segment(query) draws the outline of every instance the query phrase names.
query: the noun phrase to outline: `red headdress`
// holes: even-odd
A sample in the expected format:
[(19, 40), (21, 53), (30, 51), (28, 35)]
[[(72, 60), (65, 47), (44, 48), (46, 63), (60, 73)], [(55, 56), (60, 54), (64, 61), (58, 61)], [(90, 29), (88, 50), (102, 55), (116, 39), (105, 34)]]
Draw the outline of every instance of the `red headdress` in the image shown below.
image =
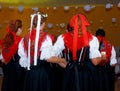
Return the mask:
[(90, 24), (87, 20), (85, 16), (81, 14), (77, 14), (71, 18), (70, 22), (70, 26), (73, 27), (74, 31), (73, 30), (74, 35), (73, 36), (73, 58), (75, 61), (76, 57), (77, 46), (78, 32), (78, 20), (79, 22), (78, 18), (80, 17), (81, 25), (82, 33), (84, 42), (84, 46), (88, 46), (89, 44), (89, 40), (87, 31), (86, 27), (90, 25)]
[[(3, 62), (8, 63), (13, 56), (16, 52), (17, 51), (19, 42), (20, 42), (21, 38), (20, 36), (17, 37), (15, 33), (16, 32), (11, 31), (10, 28), (6, 28), (8, 29), (6, 31), (12, 35), (14, 39), (13, 43), (9, 46), (6, 48), (5, 47), (4, 41), (5, 43), (6, 41), (5, 40), (1, 40), (2, 50), (2, 54), (5, 61)], [(8, 36), (9, 36), (9, 35), (8, 34)]]

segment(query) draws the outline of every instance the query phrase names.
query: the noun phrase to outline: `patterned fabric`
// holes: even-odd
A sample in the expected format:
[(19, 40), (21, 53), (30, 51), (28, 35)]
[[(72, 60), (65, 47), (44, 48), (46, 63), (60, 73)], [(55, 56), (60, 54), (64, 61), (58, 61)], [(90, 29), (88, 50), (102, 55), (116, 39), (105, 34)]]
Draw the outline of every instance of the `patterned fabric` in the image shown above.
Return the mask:
[[(30, 53), (31, 57), (30, 55), (31, 59), (31, 61), (30, 59), (31, 63), (33, 63), (34, 57), (34, 50), (35, 42), (34, 44), (35, 41), (36, 31), (34, 28), (31, 33), (31, 35), (29, 33), (28, 35), (24, 37), (24, 50), (26, 53), (27, 55), (28, 53), (28, 45), (29, 35), (30, 35), (31, 45), (30, 49)], [(45, 34), (47, 33), (42, 31), (41, 30), (38, 44), (38, 49), (41, 49), (42, 44), (46, 38), (46, 36), (49, 34)], [(54, 44), (55, 40), (54, 37), (51, 35), (49, 35), (53, 42)], [(38, 57), (40, 57), (40, 50), (38, 50)]]
[(19, 42), (20, 42), (21, 38), (22, 37), (15, 36), (14, 40), (14, 44), (13, 42), (12, 46), (10, 46), (10, 47), (6, 49), (4, 46), (4, 42), (3, 40), (1, 44), (2, 46), (2, 55), (5, 61), (5, 63), (8, 63), (10, 60), (14, 55), (17, 51)]
[[(28, 45), (29, 35), (30, 35), (31, 45), (31, 46), (30, 49), (31, 47), (30, 52), (31, 58), (31, 62), (33, 62), (34, 56), (34, 48), (35, 44), (34, 46), (35, 42), (36, 30), (34, 28), (31, 33), (31, 35), (29, 33), (28, 35), (24, 37), (24, 48), (26, 53), (28, 54)], [(38, 44), (38, 49), (39, 49), (41, 49), (40, 48), (42, 43), (45, 39), (46, 37), (46, 33), (42, 31), (41, 30)], [(40, 54), (39, 50), (38, 51), (38, 56), (39, 58)]]

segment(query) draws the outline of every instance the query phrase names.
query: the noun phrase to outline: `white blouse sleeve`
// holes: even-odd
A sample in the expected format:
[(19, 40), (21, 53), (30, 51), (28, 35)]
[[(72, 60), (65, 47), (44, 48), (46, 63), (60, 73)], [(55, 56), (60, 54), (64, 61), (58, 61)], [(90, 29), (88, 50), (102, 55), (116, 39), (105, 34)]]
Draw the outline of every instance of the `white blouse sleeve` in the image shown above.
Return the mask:
[(92, 59), (97, 57), (101, 57), (101, 55), (99, 51), (99, 44), (98, 40), (94, 35), (92, 40), (91, 40), (89, 44), (90, 46), (90, 54), (89, 55), (90, 59)]
[(3, 59), (2, 52), (0, 55), (0, 60), (2, 60)]
[(40, 59), (43, 60), (45, 60), (51, 57), (52, 56), (51, 53), (52, 48), (53, 44), (52, 43), (52, 38), (51, 40), (50, 36), (47, 35), (45, 40), (42, 44), (40, 51), (41, 51)]
[(110, 60), (110, 65), (116, 64), (117, 63), (116, 54), (114, 47), (112, 45), (112, 48)]
[(19, 44), (18, 49), (18, 54), (20, 57), (19, 63), (21, 66), (22, 67), (26, 68), (28, 64), (27, 54), (26, 56), (23, 45), (23, 39), (22, 39)]
[(0, 60), (4, 59), (3, 58), (2, 53), (2, 49), (0, 49)]
[(60, 35), (57, 39), (57, 40), (54, 45), (52, 51), (51, 52), (53, 53), (51, 53), (53, 57), (54, 56), (60, 56), (61, 52), (65, 49), (64, 42), (62, 35)]

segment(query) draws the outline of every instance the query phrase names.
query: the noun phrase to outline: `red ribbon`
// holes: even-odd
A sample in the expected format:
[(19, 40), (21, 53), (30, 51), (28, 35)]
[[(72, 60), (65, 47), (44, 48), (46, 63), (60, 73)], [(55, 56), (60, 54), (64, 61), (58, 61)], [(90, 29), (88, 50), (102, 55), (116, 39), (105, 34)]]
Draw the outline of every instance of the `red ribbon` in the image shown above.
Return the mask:
[(76, 55), (77, 47), (78, 33), (78, 18), (75, 19), (74, 31), (73, 34), (74, 32), (73, 41), (73, 59), (76, 60), (77, 59)]
[(80, 17), (81, 25), (82, 32), (84, 44), (84, 46), (88, 46), (89, 44), (89, 40), (86, 27), (87, 26), (91, 25), (90, 24), (87, 20), (85, 16), (81, 14), (76, 14), (78, 15), (73, 16), (70, 21), (70, 26), (73, 27), (74, 31), (72, 32), (74, 33), (73, 36), (73, 52), (72, 50), (73, 54), (73, 60), (76, 60), (77, 59), (76, 55), (77, 49), (78, 35), (78, 17)]

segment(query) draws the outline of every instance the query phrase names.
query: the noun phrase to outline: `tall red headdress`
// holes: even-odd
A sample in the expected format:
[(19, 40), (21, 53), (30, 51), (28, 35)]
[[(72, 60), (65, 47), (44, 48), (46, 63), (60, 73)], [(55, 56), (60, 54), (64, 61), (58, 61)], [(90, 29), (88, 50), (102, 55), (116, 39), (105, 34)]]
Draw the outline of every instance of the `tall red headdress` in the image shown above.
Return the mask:
[(77, 46), (78, 32), (78, 20), (79, 22), (78, 18), (80, 18), (81, 24), (82, 33), (84, 42), (84, 46), (88, 46), (89, 44), (89, 39), (87, 33), (87, 29), (85, 28), (91, 24), (87, 21), (87, 20), (85, 16), (81, 14), (77, 14), (71, 18), (70, 22), (70, 26), (73, 27), (74, 31), (72, 32), (74, 33), (73, 36), (73, 59), (76, 60), (76, 56)]

